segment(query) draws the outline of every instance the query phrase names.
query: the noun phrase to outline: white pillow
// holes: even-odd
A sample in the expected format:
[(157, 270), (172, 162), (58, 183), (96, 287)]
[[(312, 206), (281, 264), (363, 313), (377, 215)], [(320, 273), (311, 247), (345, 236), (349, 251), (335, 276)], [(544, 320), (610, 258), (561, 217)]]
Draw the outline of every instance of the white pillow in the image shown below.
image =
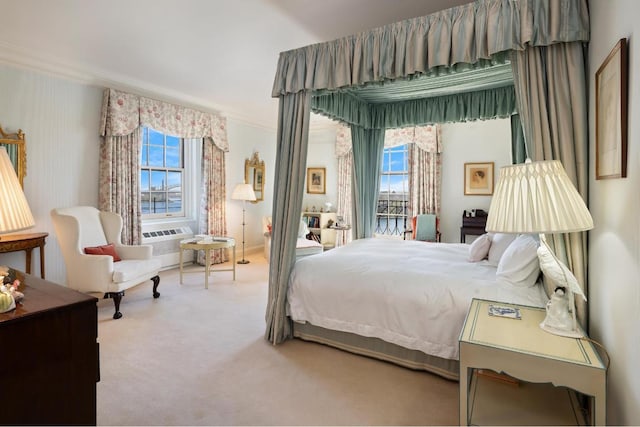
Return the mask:
[(497, 233), (490, 235), (491, 243), (488, 256), (488, 261), (490, 265), (497, 266), (498, 265), (503, 254), (511, 243), (516, 239), (517, 234), (510, 234)]
[(307, 224), (302, 220), (300, 222), (298, 234), (298, 238), (305, 238), (309, 231)]
[(482, 260), (487, 258), (490, 248), (491, 244), (491, 240), (488, 234), (485, 233), (475, 239), (471, 244), (469, 249), (469, 253), (468, 262), (478, 262)]
[(523, 234), (516, 237), (505, 251), (501, 258), (497, 268), (496, 274), (498, 281), (507, 283), (521, 287), (529, 287), (535, 284), (540, 273), (540, 266), (537, 252), (539, 244), (537, 240), (532, 236), (527, 234)]

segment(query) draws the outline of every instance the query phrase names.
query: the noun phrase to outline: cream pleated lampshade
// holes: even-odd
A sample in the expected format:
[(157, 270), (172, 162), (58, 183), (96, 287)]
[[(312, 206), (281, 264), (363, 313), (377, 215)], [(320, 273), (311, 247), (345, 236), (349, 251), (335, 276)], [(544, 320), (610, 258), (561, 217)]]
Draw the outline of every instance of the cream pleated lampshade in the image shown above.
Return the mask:
[(563, 233), (583, 231), (593, 228), (593, 220), (582, 198), (567, 175), (560, 161), (553, 160), (523, 163), (500, 168), (500, 174), (491, 203), (486, 225), (486, 231), (506, 233)]
[(34, 226), (35, 222), (32, 214), (21, 186), (19, 182), (14, 168), (5, 148), (0, 147), (0, 233), (7, 233), (26, 229)]

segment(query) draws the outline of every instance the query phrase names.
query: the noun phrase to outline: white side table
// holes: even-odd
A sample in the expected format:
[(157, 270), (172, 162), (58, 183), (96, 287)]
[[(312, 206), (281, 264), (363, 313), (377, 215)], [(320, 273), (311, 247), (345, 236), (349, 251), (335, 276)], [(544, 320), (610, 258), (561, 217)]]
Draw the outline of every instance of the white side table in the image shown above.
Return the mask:
[[(228, 237), (212, 237), (211, 240), (198, 240), (193, 238), (181, 241), (180, 246), (179, 262), (180, 266), (180, 285), (183, 281), (183, 250), (205, 250), (205, 289), (208, 289), (208, 277), (211, 272), (228, 271), (233, 271), (233, 279), (235, 282), (236, 272), (235, 268), (236, 264), (236, 250), (235, 239)], [(232, 268), (222, 269), (212, 269), (209, 262), (210, 258), (210, 250), (232, 248), (233, 252)]]
[[(460, 350), (460, 402), (460, 425), (469, 425), (468, 395), (472, 369), (488, 369), (526, 381), (536, 383), (551, 383), (557, 386), (564, 386), (582, 393), (592, 398), (592, 424), (597, 425), (606, 425), (606, 368), (592, 343), (586, 340), (557, 336), (544, 331), (538, 326), (545, 316), (545, 309), (512, 304), (499, 303), (485, 300), (473, 299), (459, 340)], [(521, 320), (492, 316), (488, 314), (489, 304), (519, 307), (522, 316)]]

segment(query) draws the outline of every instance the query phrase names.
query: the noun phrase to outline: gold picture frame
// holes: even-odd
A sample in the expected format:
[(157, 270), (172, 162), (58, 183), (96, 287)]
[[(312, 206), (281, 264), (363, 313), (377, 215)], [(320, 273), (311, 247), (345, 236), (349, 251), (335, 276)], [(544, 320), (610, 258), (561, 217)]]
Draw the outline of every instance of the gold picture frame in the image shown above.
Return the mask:
[(483, 162), (481, 163), (464, 163), (464, 195), (493, 195), (494, 179), (494, 162)]
[(6, 133), (0, 125), (0, 146), (5, 148), (14, 167), (21, 186), (24, 187), (24, 179), (26, 175), (26, 141), (24, 132), (20, 129), (15, 133)]
[(326, 194), (326, 168), (322, 167), (314, 167), (312, 168), (307, 168), (307, 194)]
[(627, 108), (628, 84), (628, 53), (627, 40), (624, 38), (619, 40), (597, 71), (595, 75), (595, 102), (596, 116), (595, 120), (596, 144), (595, 168), (597, 180), (602, 179), (623, 178), (627, 176), (627, 127), (628, 123)]

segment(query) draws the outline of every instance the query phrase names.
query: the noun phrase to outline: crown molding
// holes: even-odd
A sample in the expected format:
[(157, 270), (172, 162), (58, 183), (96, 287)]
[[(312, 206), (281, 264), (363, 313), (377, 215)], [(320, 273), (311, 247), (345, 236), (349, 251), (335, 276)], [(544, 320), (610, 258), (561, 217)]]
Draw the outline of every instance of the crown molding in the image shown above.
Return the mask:
[(258, 120), (238, 111), (229, 108), (203, 99), (186, 95), (176, 91), (148, 83), (144, 81), (108, 71), (85, 64), (66, 62), (47, 54), (24, 48), (0, 41), (0, 62), (14, 67), (37, 72), (91, 86), (106, 87), (129, 92), (168, 102), (177, 103), (186, 107), (217, 113), (243, 123), (272, 131), (276, 129), (276, 123), (268, 123)]

